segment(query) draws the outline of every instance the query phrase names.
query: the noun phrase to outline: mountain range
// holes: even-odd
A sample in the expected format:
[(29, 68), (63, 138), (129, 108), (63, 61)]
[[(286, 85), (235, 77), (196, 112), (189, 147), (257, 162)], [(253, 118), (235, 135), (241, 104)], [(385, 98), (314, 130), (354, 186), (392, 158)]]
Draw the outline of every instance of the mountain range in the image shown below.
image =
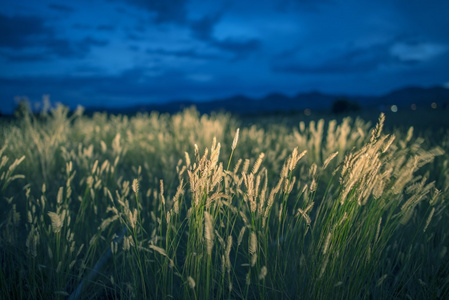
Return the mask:
[(113, 113), (130, 113), (155, 111), (173, 113), (180, 111), (191, 106), (196, 106), (197, 110), (202, 113), (209, 113), (215, 111), (224, 111), (241, 114), (247, 114), (300, 111), (307, 109), (313, 110), (330, 111), (335, 101), (340, 100), (355, 104), (362, 109), (385, 109), (395, 104), (399, 108), (406, 108), (410, 109), (413, 103), (416, 109), (425, 108), (430, 108), (432, 103), (436, 103), (437, 107), (447, 108), (449, 101), (449, 88), (437, 87), (408, 87), (399, 89), (380, 96), (366, 96), (327, 94), (315, 91), (314, 92), (300, 93), (293, 96), (288, 96), (281, 93), (272, 93), (260, 98), (252, 98), (242, 95), (236, 95), (231, 97), (219, 99), (212, 99), (207, 101), (179, 100), (164, 103), (154, 104), (144, 104), (122, 108), (108, 108), (92, 107), (87, 109), (87, 112), (102, 111), (107, 111)]

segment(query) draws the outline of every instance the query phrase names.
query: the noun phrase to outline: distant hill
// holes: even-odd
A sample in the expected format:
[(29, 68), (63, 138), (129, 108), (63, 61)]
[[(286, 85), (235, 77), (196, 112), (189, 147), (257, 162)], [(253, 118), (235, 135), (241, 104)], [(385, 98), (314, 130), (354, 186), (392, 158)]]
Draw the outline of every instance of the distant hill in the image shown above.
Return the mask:
[(409, 87), (393, 91), (379, 98), (379, 102), (385, 104), (395, 104), (399, 106), (408, 106), (413, 103), (419, 106), (424, 106), (428, 105), (433, 102), (440, 104), (449, 104), (449, 89), (441, 87), (419, 88), (421, 87)]
[(160, 104), (144, 104), (122, 108), (107, 109), (99, 107), (95, 107), (87, 108), (86, 112), (103, 111), (107, 111), (113, 113), (131, 113), (157, 111), (162, 112), (175, 113), (193, 105), (202, 113), (209, 113), (215, 111), (225, 111), (242, 114), (249, 114), (275, 112), (283, 112), (300, 111), (305, 109), (329, 111), (333, 103), (338, 99), (342, 99), (359, 104), (362, 109), (385, 109), (392, 105), (404, 108), (410, 108), (411, 104), (415, 104), (418, 107), (430, 107), (431, 102), (436, 102), (440, 108), (449, 106), (449, 89), (441, 87), (432, 87), (428, 88), (418, 87), (405, 87), (380, 96), (335, 95), (316, 92), (300, 93), (291, 97), (281, 93), (272, 93), (258, 99), (251, 98), (243, 95), (236, 95), (228, 98), (218, 99), (212, 99), (208, 101), (178, 100)]

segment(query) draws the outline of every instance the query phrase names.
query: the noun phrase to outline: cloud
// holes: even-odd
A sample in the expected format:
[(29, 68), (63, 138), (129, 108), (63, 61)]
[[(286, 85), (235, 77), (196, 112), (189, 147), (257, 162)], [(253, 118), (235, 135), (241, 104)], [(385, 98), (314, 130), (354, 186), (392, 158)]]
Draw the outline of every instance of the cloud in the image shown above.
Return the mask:
[(272, 63), (272, 71), (280, 73), (313, 74), (341, 74), (356, 73), (371, 72), (376, 70), (383, 65), (388, 65), (393, 63), (397, 60), (392, 58), (389, 52), (388, 44), (381, 44), (366, 48), (362, 47), (354, 48), (338, 53), (325, 53), (324, 58), (314, 57), (315, 63), (309, 63), (310, 59), (299, 59), (295, 57), (295, 52), (291, 51), (287, 51), (277, 56)]
[(115, 31), (115, 27), (111, 25), (99, 25), (98, 27), (97, 25), (97, 30), (99, 31), (103, 31), (110, 32)]
[(169, 50), (163, 49), (157, 48), (159, 49), (148, 49), (146, 52), (149, 54), (155, 55), (170, 56), (181, 58), (195, 59), (206, 60), (210, 60), (223, 59), (223, 57), (213, 54), (206, 54), (200, 53), (192, 49), (182, 50)]
[(45, 27), (43, 19), (33, 16), (15, 16), (11, 17), (4, 15), (0, 14), (0, 47), (12, 49), (17, 49), (29, 45), (29, 44), (33, 38), (40, 37), (48, 33), (48, 29), (49, 28)]
[(425, 38), (440, 42), (447, 42), (449, 34), (449, 18), (447, 17), (449, 10), (449, 1), (445, 0), (434, 0), (430, 2), (426, 2), (418, 0), (397, 0), (389, 2), (389, 3), (398, 14), (398, 21), (401, 22), (404, 33), (422, 38)]
[(57, 4), (51, 3), (53, 4), (49, 4), (48, 7), (53, 10), (55, 10), (59, 12), (69, 13), (74, 12), (74, 9), (71, 7), (65, 5)]
[(211, 46), (226, 52), (232, 53), (235, 59), (240, 59), (245, 57), (249, 54), (259, 49), (261, 45), (261, 40), (254, 38), (234, 37), (230, 37), (223, 39), (219, 39), (214, 36), (214, 28), (220, 20), (224, 11), (219, 12), (211, 15), (207, 15), (200, 19), (192, 21), (190, 21), (190, 27), (193, 37)]
[(22, 62), (26, 61), (30, 62), (35, 61), (49, 61), (55, 58), (81, 58), (86, 56), (92, 47), (101, 47), (107, 45), (108, 41), (96, 39), (89, 36), (77, 41), (72, 41), (65, 39), (53, 38), (47, 38), (40, 41), (37, 47), (31, 46), (27, 48), (10, 51), (9, 49), (0, 49), (0, 56), (2, 56), (11, 62)]
[(31, 62), (48, 61), (50, 60), (48, 56), (34, 53), (18, 53), (14, 51), (10, 51), (0, 50), (0, 57), (4, 57), (8, 62)]
[(255, 38), (247, 39), (227, 38), (223, 40), (213, 40), (212, 44), (223, 50), (229, 51), (235, 54), (235, 59), (240, 59), (255, 51), (259, 49), (261, 45), (261, 41)]
[(276, 1), (276, 7), (281, 10), (284, 11), (291, 9), (295, 9), (296, 10), (317, 13), (319, 13), (322, 8), (323, 7), (327, 5), (335, 4), (335, 0), (284, 0), (278, 1), (274, 0), (275, 3)]
[(207, 15), (200, 19), (191, 21), (190, 24), (190, 28), (192, 32), (193, 37), (197, 38), (197, 39), (205, 41), (212, 40), (213, 32), (215, 25), (219, 22), (221, 17), (221, 13), (211, 15)]
[(3, 36), (0, 40), (0, 55), (10, 61), (45, 61), (54, 58), (62, 58), (83, 57), (89, 52), (92, 47), (101, 47), (107, 45), (107, 41), (98, 39), (91, 37), (86, 37), (80, 40), (69, 39), (71, 37), (63, 38), (58, 38), (55, 29), (46, 25), (44, 19), (34, 16), (16, 16), (10, 17), (0, 14), (0, 36)]
[(400, 61), (405, 62), (416, 63), (426, 61), (434, 58), (448, 51), (448, 46), (432, 43), (407, 43), (399, 42), (391, 46), (390, 51), (391, 55), (398, 58)]
[[(227, 9), (226, 3), (221, 6), (217, 13), (209, 13), (197, 19), (189, 19), (187, 8), (188, 0), (162, 1), (128, 0), (110, 0), (113, 1), (120, 1), (154, 14), (153, 22), (157, 25), (164, 24), (172, 24), (176, 26), (171, 30), (183, 30), (187, 27), (191, 32), (191, 37), (212, 47), (225, 52), (232, 54), (233, 59), (241, 59), (261, 47), (261, 41), (255, 38), (251, 38), (236, 36), (231, 36), (223, 39), (219, 39), (214, 36), (214, 29), (225, 13)], [(128, 32), (128, 39), (135, 41), (142, 40), (135, 32)]]
[[(361, 87), (371, 81), (372, 87), (381, 82), (384, 90), (406, 85), (434, 85), (438, 82), (442, 83), (447, 76), (446, 70), (440, 66), (448, 65), (449, 57), (448, 46), (427, 42), (411, 42), (405, 39), (395, 38), (386, 42), (373, 45), (369, 47), (352, 46), (343, 50), (337, 50), (321, 52), (317, 49), (308, 49), (316, 54), (311, 58), (304, 54), (301, 48), (283, 52), (272, 60), (271, 69), (274, 73), (300, 75), (304, 78), (317, 78), (322, 82), (330, 81), (335, 87), (337, 82), (343, 82), (349, 78), (358, 78), (357, 86)], [(344, 83), (338, 84), (340, 88), (352, 89)]]
[(81, 40), (75, 42), (73, 46), (80, 56), (83, 56), (90, 51), (92, 47), (103, 47), (108, 45), (109, 43), (108, 41), (87, 36)]
[(132, 5), (140, 9), (144, 9), (150, 12), (155, 14), (154, 21), (159, 24), (163, 23), (167, 23), (184, 24), (187, 18), (187, 14), (186, 5), (189, 0), (172, 0), (168, 1), (162, 0), (163, 1), (155, 0), (148, 1), (146, 0), (114, 0), (117, 1), (124, 2), (124, 3)]

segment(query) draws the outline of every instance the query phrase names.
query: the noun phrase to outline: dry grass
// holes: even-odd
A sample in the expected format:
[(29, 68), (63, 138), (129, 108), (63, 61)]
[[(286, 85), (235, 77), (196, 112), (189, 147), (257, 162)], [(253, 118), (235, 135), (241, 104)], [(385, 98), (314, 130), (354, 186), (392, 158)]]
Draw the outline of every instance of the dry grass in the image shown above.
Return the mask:
[(79, 111), (71, 117), (60, 107), (37, 120), (32, 115), (1, 127), (0, 150), (1, 221), (0, 226), (0, 298), (153, 298), (164, 299), (169, 297), (201, 299), (222, 298), (292, 299), (417, 298), (443, 299), (449, 297), (448, 219), (449, 171), (449, 133), (438, 133), (426, 140), (410, 130), (385, 132), (383, 114), (374, 128), (360, 119), (345, 118), (341, 122), (316, 120), (293, 127), (275, 124), (266, 129), (256, 125), (244, 126), (227, 113), (201, 117), (193, 108), (172, 116), (153, 114), (130, 117), (99, 114), (87, 118)]

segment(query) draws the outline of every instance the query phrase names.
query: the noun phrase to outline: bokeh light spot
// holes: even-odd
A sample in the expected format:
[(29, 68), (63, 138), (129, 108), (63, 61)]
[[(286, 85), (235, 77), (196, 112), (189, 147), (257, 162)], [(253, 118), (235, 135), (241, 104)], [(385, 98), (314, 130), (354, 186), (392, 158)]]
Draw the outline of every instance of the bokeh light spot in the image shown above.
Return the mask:
[(398, 110), (398, 109), (397, 105), (392, 105), (390, 109), (391, 109), (391, 111), (396, 113)]

